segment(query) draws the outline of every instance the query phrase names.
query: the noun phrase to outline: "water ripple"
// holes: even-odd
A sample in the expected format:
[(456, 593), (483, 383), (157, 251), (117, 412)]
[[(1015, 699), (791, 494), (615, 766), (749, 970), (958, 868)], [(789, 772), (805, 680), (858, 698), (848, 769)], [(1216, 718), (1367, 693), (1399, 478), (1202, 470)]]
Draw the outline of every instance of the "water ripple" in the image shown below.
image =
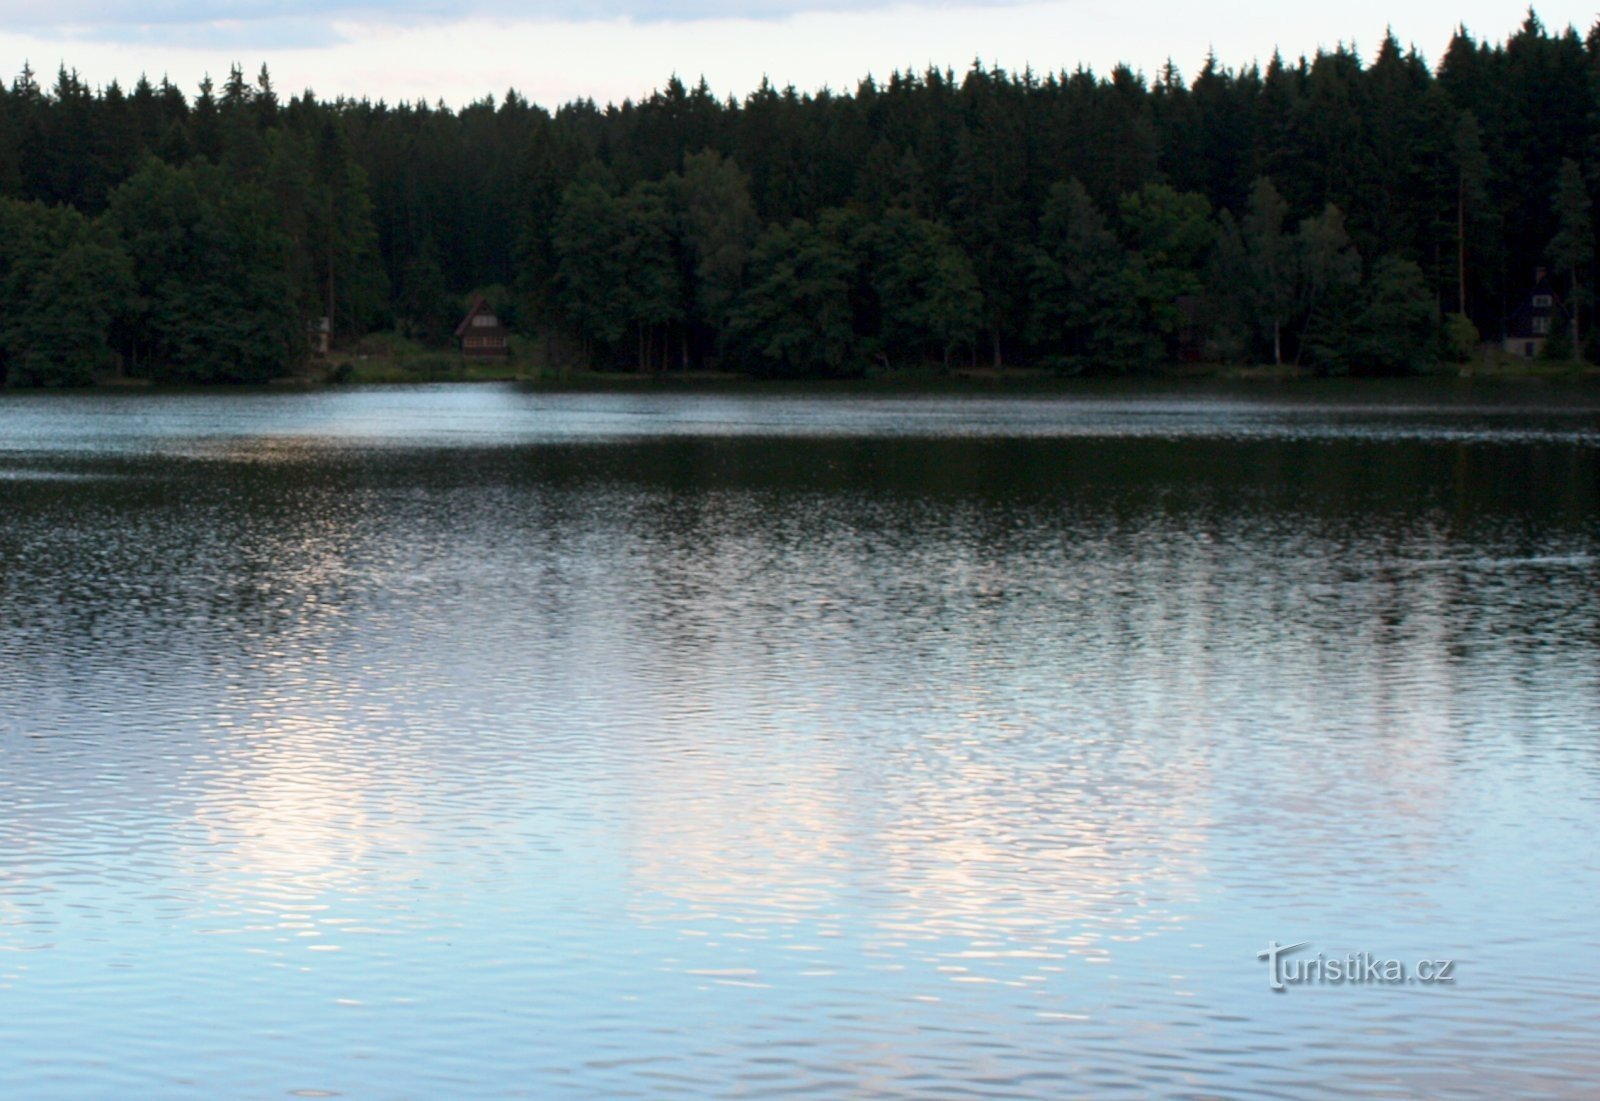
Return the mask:
[[(1241, 1097), (1584, 1096), (1596, 1075), (1600, 774), (1600, 483), (1593, 409), (1222, 400), (943, 400), (557, 395), (471, 388), (302, 395), (6, 396), (0, 517), (0, 1097)], [(1273, 993), (1256, 954), (1269, 942), (1313, 941), (1315, 951), (1458, 960), (1450, 988), (1330, 986)]]

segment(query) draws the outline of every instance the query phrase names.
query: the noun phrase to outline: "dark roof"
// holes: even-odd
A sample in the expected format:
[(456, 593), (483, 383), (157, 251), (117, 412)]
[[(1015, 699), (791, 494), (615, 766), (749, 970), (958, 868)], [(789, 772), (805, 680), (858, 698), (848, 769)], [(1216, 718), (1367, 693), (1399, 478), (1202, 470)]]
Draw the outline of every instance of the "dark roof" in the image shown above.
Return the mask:
[(485, 297), (481, 295), (475, 298), (466, 315), (455, 330), (455, 336), (461, 337), (472, 322), (475, 317), (481, 314), (486, 314), (498, 320)]

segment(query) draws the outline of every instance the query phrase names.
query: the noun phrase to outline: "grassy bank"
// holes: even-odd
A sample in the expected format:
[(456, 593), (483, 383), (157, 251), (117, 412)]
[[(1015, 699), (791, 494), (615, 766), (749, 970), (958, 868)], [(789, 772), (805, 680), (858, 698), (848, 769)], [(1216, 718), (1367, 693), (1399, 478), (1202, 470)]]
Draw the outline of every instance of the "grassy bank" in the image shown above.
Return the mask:
[(528, 368), (519, 365), (517, 355), (503, 360), (469, 360), (454, 349), (432, 349), (394, 333), (374, 333), (364, 337), (353, 346), (313, 360), (303, 373), (308, 379), (338, 384), (403, 384), (408, 383), (506, 381), (523, 378)]
[[(1067, 392), (1109, 382), (1128, 384), (1214, 381), (1284, 385), (1318, 380), (1314, 371), (1296, 367), (1217, 365), (1175, 365), (1134, 376), (1064, 376), (1051, 371), (1028, 368), (944, 372), (909, 369), (844, 379), (807, 378), (771, 379), (726, 372), (700, 371), (641, 374), (580, 369), (548, 370), (511, 361), (472, 361), (458, 355), (436, 354), (396, 359), (333, 356), (326, 363), (326, 369), (301, 380), (310, 385), (422, 384), (448, 382), (471, 383), (512, 381), (538, 388), (611, 391), (650, 388), (719, 389), (781, 389), (789, 386), (879, 392)], [(1600, 365), (1516, 362), (1471, 365), (1447, 364), (1411, 379), (1537, 381), (1587, 383), (1600, 381)]]
[[(1170, 364), (1132, 375), (1064, 375), (1046, 368), (1021, 366), (902, 367), (844, 379), (808, 378), (778, 379), (709, 370), (643, 373), (548, 365), (543, 342), (513, 336), (509, 358), (495, 360), (469, 359), (453, 349), (428, 348), (393, 333), (376, 333), (327, 356), (315, 357), (294, 375), (273, 381), (282, 386), (515, 382), (544, 389), (611, 391), (644, 388), (726, 389), (730, 390), (835, 389), (854, 392), (955, 393), (969, 392), (1068, 393), (1104, 383), (1137, 388), (1141, 383), (1208, 382), (1290, 384), (1319, 378), (1312, 369), (1290, 365)], [(1600, 365), (1515, 358), (1494, 347), (1485, 347), (1468, 363), (1441, 363), (1414, 379), (1534, 381), (1584, 383), (1600, 381)], [(107, 374), (96, 378), (97, 385), (112, 387), (148, 386), (150, 381)]]

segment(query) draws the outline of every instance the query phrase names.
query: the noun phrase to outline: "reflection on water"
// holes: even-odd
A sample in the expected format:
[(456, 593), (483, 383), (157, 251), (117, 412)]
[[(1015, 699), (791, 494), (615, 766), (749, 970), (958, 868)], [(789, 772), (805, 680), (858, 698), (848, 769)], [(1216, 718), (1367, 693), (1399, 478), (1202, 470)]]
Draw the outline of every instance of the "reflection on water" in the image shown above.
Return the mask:
[[(1600, 412), (1565, 396), (1271, 396), (1213, 392), (1039, 400), (537, 394), (496, 387), (311, 394), (41, 396), (0, 401), (0, 1097), (595, 1096), (1584, 1096), (1598, 1073), (1600, 782)], [(1270, 989), (1256, 954), (1271, 940), (1402, 959), (1457, 958), (1454, 987)]]

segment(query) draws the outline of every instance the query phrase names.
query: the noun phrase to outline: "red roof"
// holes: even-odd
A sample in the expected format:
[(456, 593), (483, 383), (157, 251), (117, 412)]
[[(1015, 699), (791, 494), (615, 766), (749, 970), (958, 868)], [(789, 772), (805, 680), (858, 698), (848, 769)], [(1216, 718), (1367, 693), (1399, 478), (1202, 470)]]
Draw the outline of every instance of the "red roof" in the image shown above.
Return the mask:
[(498, 320), (485, 297), (480, 295), (476, 297), (464, 318), (455, 331), (455, 336), (461, 337), (472, 323), (473, 319), (481, 314), (486, 314), (494, 319), (497, 325)]

